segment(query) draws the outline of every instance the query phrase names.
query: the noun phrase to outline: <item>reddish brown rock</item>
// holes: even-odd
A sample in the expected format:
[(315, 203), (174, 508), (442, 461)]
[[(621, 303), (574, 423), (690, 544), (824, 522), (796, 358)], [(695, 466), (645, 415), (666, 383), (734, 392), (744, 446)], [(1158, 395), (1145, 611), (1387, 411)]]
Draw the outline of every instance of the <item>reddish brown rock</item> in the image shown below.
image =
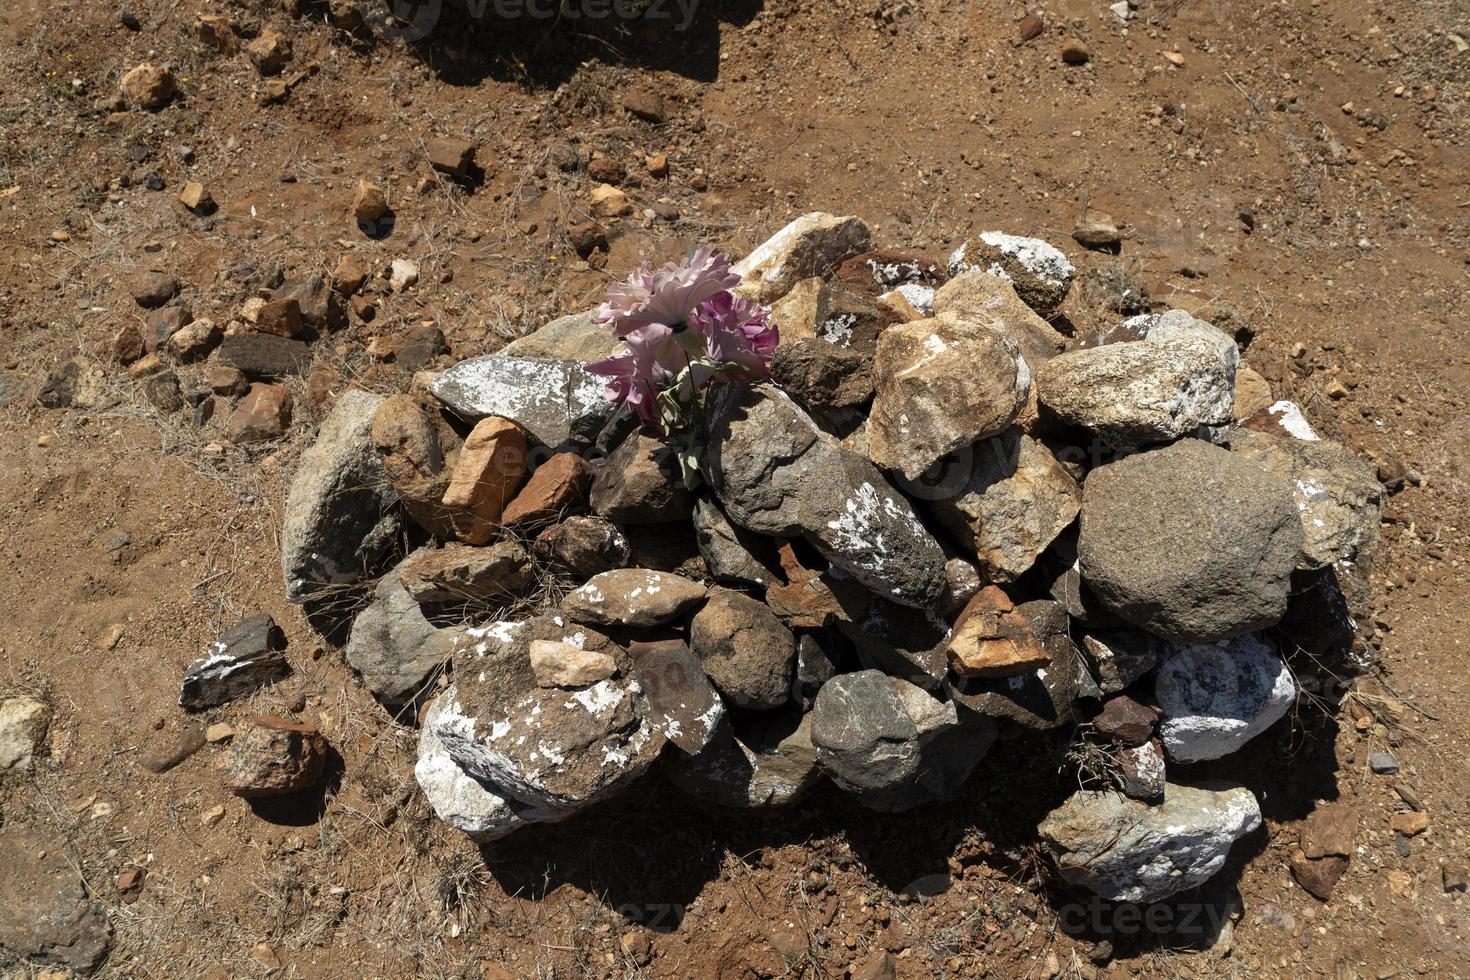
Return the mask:
[(176, 78), (169, 68), (144, 62), (123, 75), (120, 85), (122, 93), (129, 105), (151, 111), (161, 108), (171, 99), (177, 90)]
[(506, 508), (502, 516), (502, 524), (508, 527), (552, 521), (568, 515), (574, 510), (585, 506), (592, 476), (589, 464), (575, 453), (559, 453), (548, 459), (533, 472), (526, 484)]
[(269, 76), (278, 74), (290, 59), (292, 52), (290, 41), (278, 31), (265, 29), (246, 48), (247, 54), (261, 75)]
[(1334, 856), (1350, 858), (1355, 851), (1355, 840), (1359, 824), (1358, 814), (1348, 805), (1340, 803), (1320, 806), (1311, 813), (1304, 822), (1301, 837), (1301, 849), (1308, 859), (1317, 859)]
[(426, 145), (427, 158), (433, 169), (460, 180), (467, 176), (474, 164), (476, 149), (474, 144), (458, 139), (440, 138), (431, 140)]
[(499, 529), (505, 506), (512, 500), (524, 477), (527, 461), (527, 437), (524, 429), (508, 419), (491, 416), (480, 421), (465, 440), (442, 503), (449, 511), (457, 536), (470, 544), (483, 544), (489, 541)]
[(436, 418), (411, 395), (396, 395), (384, 401), (374, 414), (371, 432), (373, 444), (390, 482), (409, 516), (417, 523), (432, 533), (447, 537), (455, 532), (444, 502), (456, 461), (454, 443), (445, 443), (453, 434), (447, 425), (436, 424)]
[(299, 302), (295, 298), (270, 300), (258, 308), (255, 324), (256, 331), (283, 337), (294, 338), (304, 329)]
[(987, 586), (972, 599), (956, 622), (947, 650), (951, 670), (962, 677), (997, 678), (1013, 676), (1051, 663), (1051, 656), (1024, 616), (1018, 611), (1010, 598), (999, 587)]
[(859, 620), (872, 600), (872, 595), (853, 579), (836, 577), (829, 571), (822, 571), (808, 567), (791, 544), (783, 543), (777, 551), (784, 581), (767, 586), (766, 602), (788, 627), (816, 629), (830, 625), (835, 620)]
[(285, 433), (292, 421), (293, 400), (288, 390), (282, 386), (263, 383), (255, 383), (231, 415), (226, 428), (226, 435), (229, 440), (237, 444), (269, 440), (279, 437)]
[(145, 348), (143, 333), (139, 326), (133, 322), (128, 322), (119, 327), (113, 339), (113, 357), (119, 363), (125, 365), (131, 364), (144, 356)]
[(327, 740), (315, 726), (276, 716), (261, 716), (248, 719), (238, 727), (229, 752), (222, 758), (221, 767), (226, 774), (226, 784), (230, 791), (240, 797), (255, 798), (279, 795), (305, 789), (319, 782), (325, 770), (328, 750)]
[(1301, 848), (1294, 848), (1289, 857), (1289, 863), (1293, 876), (1301, 887), (1318, 899), (1325, 901), (1329, 899), (1336, 884), (1346, 871), (1350, 861), (1344, 857), (1333, 856), (1317, 859), (1307, 858)]
[(1126, 696), (1118, 696), (1108, 701), (1101, 712), (1094, 718), (1092, 724), (1099, 733), (1125, 746), (1133, 747), (1144, 744), (1152, 736), (1159, 712)]

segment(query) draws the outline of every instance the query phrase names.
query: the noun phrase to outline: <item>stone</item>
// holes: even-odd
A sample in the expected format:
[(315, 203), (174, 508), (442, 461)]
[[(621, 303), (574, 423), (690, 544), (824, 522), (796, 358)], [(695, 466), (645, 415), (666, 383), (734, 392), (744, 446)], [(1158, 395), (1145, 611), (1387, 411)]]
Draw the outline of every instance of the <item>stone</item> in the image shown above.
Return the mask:
[(198, 711), (221, 705), (251, 693), (261, 687), (282, 680), (292, 672), (284, 653), (287, 645), (285, 634), (268, 614), (259, 614), (245, 619), (224, 633), (207, 648), (203, 656), (189, 665), (183, 678), (177, 704), (188, 711)]
[(372, 270), (366, 260), (354, 253), (347, 253), (340, 258), (331, 275), (332, 290), (343, 296), (352, 296), (358, 293), (371, 277)]
[(738, 593), (717, 591), (694, 617), (690, 629), (690, 648), (702, 663), (706, 673), (727, 702), (739, 708), (769, 710), (783, 706), (789, 701), (796, 647), (794, 635), (764, 603)]
[(1050, 665), (1002, 678), (966, 678), (955, 676), (946, 681), (945, 687), (951, 698), (970, 711), (998, 722), (1006, 722), (1033, 731), (1050, 731), (1068, 724), (1076, 716), (1076, 702), (1083, 692), (1086, 669), (1080, 654), (1070, 640), (1068, 618), (1063, 606), (1048, 600), (1034, 600), (1016, 605), (1016, 611), (1024, 618), (1052, 659)]
[(863, 666), (878, 669), (926, 688), (937, 687), (947, 670), (946, 650), (951, 636), (950, 627), (931, 610), (904, 606), (878, 598), (864, 596), (862, 604), (856, 605), (846, 595), (838, 594), (842, 615), (835, 617), (839, 632), (852, 643)]
[(416, 285), (419, 279), (420, 273), (419, 265), (412, 260), (403, 258), (393, 259), (390, 265), (389, 286), (394, 293), (402, 293)]
[(1281, 400), (1271, 404), (1263, 412), (1250, 416), (1241, 422), (1239, 428), (1262, 432), (1269, 435), (1284, 436), (1313, 443), (1320, 438), (1308, 421), (1299, 406), (1292, 402)]
[(820, 560), (811, 560), (798, 555), (791, 542), (784, 542), (777, 548), (777, 557), (781, 570), (780, 579), (767, 587), (766, 602), (790, 628), (823, 628), (835, 621), (849, 620), (862, 616), (873, 599), (871, 593), (839, 569), (825, 568)]
[[(448, 425), (431, 415), (419, 400), (410, 395), (395, 395), (383, 401), (374, 414), (371, 430), (372, 442), (388, 480), (408, 516), (425, 529), (442, 537), (452, 537), (455, 530), (455, 517), (444, 502), (458, 458), (459, 438)], [(470, 514), (458, 514), (461, 524), (470, 520)]]
[(1307, 441), (1266, 435), (1241, 429), (1232, 434), (1231, 451), (1257, 463), (1262, 469), (1282, 479), (1291, 487), (1305, 537), (1297, 564), (1298, 570), (1313, 570), (1344, 563), (1354, 566), (1369, 565), (1377, 549), (1385, 490), (1371, 468), (1339, 444), (1325, 440)]
[(161, 307), (176, 295), (179, 289), (178, 279), (157, 270), (141, 270), (128, 279), (127, 288), (130, 295), (139, 306), (148, 309)]
[(532, 640), (529, 646), (529, 657), (532, 670), (539, 685), (545, 688), (579, 688), (589, 686), (612, 677), (617, 671), (617, 664), (613, 657), (605, 653), (586, 650), (567, 642), (548, 640)]
[[(611, 796), (646, 773), (666, 743), (654, 728), (649, 706), (640, 684), (632, 678), (629, 656), (612, 641), (589, 628), (568, 624), (558, 615), (546, 615), (519, 623), (497, 623), (467, 630), (453, 654), (456, 670), (455, 698), (445, 706), (437, 733), (456, 764), (498, 794), (550, 813), (570, 813)], [(619, 669), (614, 676), (577, 691), (540, 687), (530, 665), (529, 644), (537, 639), (565, 643), (613, 657)]]
[(0, 946), (6, 951), (9, 964), (20, 968), (16, 976), (34, 975), (26, 965), (14, 962), (23, 959), (88, 976), (103, 963), (112, 945), (112, 930), (101, 904), (90, 899), (87, 884), (78, 868), (71, 844), (10, 819), (0, 834)]
[(978, 268), (961, 273), (938, 289), (933, 298), (933, 316), (949, 315), (966, 322), (979, 324), (1013, 338), (1026, 362), (1034, 371), (1067, 348), (1067, 339), (1021, 300), (1010, 280)]
[(78, 357), (67, 360), (49, 372), (36, 398), (38, 403), (44, 408), (89, 408), (101, 404), (105, 397), (107, 384), (105, 372), (98, 363), (87, 357)]
[(156, 775), (160, 775), (171, 770), (200, 750), (206, 745), (206, 733), (204, 728), (186, 723), (180, 729), (170, 745), (146, 752), (140, 759), (144, 769)]
[(429, 385), (430, 392), (456, 414), (470, 422), (493, 415), (515, 421), (540, 443), (553, 451), (590, 443), (611, 416), (613, 405), (605, 399), (601, 380), (587, 373), (579, 362), (493, 355), (461, 362), (443, 373)]
[(1399, 772), (1399, 763), (1391, 753), (1385, 752), (1376, 752), (1369, 755), (1369, 768), (1376, 774), (1385, 775), (1391, 775)]
[(946, 647), (949, 667), (961, 677), (999, 678), (1012, 676), (1047, 666), (1051, 663), (1051, 655), (1006, 593), (996, 586), (985, 586), (970, 602), (957, 619)]
[(425, 713), (420, 732), (414, 776), (437, 818), (479, 842), (488, 842), (502, 838), (528, 825), (561, 816), (524, 805), (498, 793), (485, 783), (471, 776), (453, 760), (439, 735), (441, 727), (459, 722), (452, 710), (458, 695), (455, 687), (451, 685), (432, 702)]
[(897, 961), (891, 953), (885, 950), (880, 950), (867, 958), (851, 975), (854, 980), (893, 980), (897, 975)]
[(1159, 636), (1182, 643), (1207, 643), (1266, 628), (1278, 622), (1285, 613), (1292, 572), (1302, 545), (1302, 531), (1295, 502), (1286, 483), (1237, 455), (1197, 440), (1187, 439), (1167, 447), (1128, 457), (1091, 471), (1085, 483), (1078, 549), (1081, 576), (1098, 599), (1114, 614)]
[(750, 533), (731, 524), (715, 502), (706, 497), (700, 497), (695, 503), (692, 517), (700, 551), (710, 573), (717, 581), (750, 587), (767, 587), (778, 581), (776, 548), (771, 539)]
[(799, 281), (817, 276), (825, 276), (845, 258), (869, 250), (870, 234), (867, 225), (856, 217), (838, 217), (814, 211), (797, 218), (732, 267), (732, 272), (743, 279), (735, 292), (759, 302), (770, 304), (781, 298)]
[(663, 441), (639, 430), (627, 438), (608, 458), (592, 482), (590, 493), (591, 507), (597, 514), (621, 525), (666, 523), (687, 520), (693, 513), (694, 495), (683, 483), (673, 451)]
[(303, 324), (299, 302), (293, 298), (271, 300), (260, 306), (256, 314), (255, 327), (259, 332), (293, 339), (303, 331)]
[(190, 180), (185, 182), (180, 192), (178, 199), (189, 211), (199, 215), (208, 215), (217, 209), (217, 204), (208, 188), (202, 182)]
[(676, 787), (695, 798), (721, 806), (746, 809), (760, 809), (786, 806), (796, 801), (821, 779), (816, 751), (811, 738), (811, 716), (792, 710), (762, 712), (740, 720), (737, 725), (723, 725), (705, 750), (693, 756), (671, 756), (664, 772)]
[(220, 364), (237, 369), (252, 379), (279, 379), (303, 374), (312, 362), (311, 348), (302, 341), (251, 331), (224, 336), (217, 357)]
[(976, 268), (1010, 281), (1020, 299), (1038, 313), (1047, 314), (1060, 306), (1071, 286), (1076, 270), (1063, 254), (1052, 245), (1040, 240), (991, 231), (966, 240), (950, 257), (948, 264), (951, 279)]
[(475, 144), (457, 138), (436, 138), (427, 141), (425, 151), (428, 162), (434, 170), (456, 179), (463, 179), (469, 176), (475, 162), (476, 148)]
[(1186, 335), (1165, 339), (1113, 344), (1070, 351), (1054, 358), (1037, 370), (1037, 396), (1044, 417), (1093, 433), (1109, 448), (1135, 448), (1173, 440), (1207, 427), (1230, 424), (1234, 397), (1234, 367), (1225, 365), (1216, 346), (1204, 338)]
[[(587, 259), (598, 251), (607, 252), (610, 246), (607, 228), (597, 221), (585, 221), (566, 227), (567, 238), (580, 258)], [(562, 357), (567, 355), (557, 354), (542, 354), (537, 356)]]
[(0, 770), (26, 771), (31, 768), (35, 757), (40, 753), (49, 727), (51, 714), (49, 707), (43, 701), (27, 696), (19, 696), (0, 700)]
[(504, 508), (513, 498), (525, 475), (528, 449), (526, 433), (520, 426), (507, 419), (490, 416), (479, 421), (461, 447), (442, 502), (458, 537), (471, 544), (485, 544), (498, 532)]
[(1165, 754), (1160, 739), (1152, 738), (1139, 745), (1120, 749), (1115, 756), (1121, 784), (1120, 790), (1131, 799), (1154, 803), (1162, 801), (1167, 787), (1167, 768)]
[(958, 614), (981, 589), (982, 583), (979, 573), (974, 564), (961, 557), (951, 557), (946, 561), (945, 568), (947, 587), (942, 606), (939, 611), (946, 616)]
[(165, 345), (175, 332), (181, 329), (193, 319), (192, 312), (184, 305), (170, 305), (154, 311), (145, 319), (144, 336), (146, 350), (150, 353), (155, 353), (165, 349)]
[(647, 696), (653, 728), (686, 755), (696, 755), (704, 751), (716, 737), (727, 715), (724, 702), (710, 681), (698, 656), (683, 642), (672, 640), (634, 645), (630, 651), (633, 658), (633, 676)]
[(919, 731), (886, 674), (872, 669), (833, 677), (819, 690), (811, 715), (811, 731), (818, 761), (840, 788), (858, 794), (887, 790), (912, 780), (920, 766)]
[(136, 323), (130, 322), (120, 326), (114, 335), (112, 347), (112, 356), (120, 364), (127, 365), (137, 361), (144, 356), (146, 348), (142, 331)]
[(914, 480), (947, 454), (1003, 432), (1016, 417), (1025, 401), (1031, 375), (1015, 342), (998, 331), (947, 315), (893, 327), (880, 335), (873, 371), (875, 394), (868, 429), (868, 454), (877, 465)]
[(261, 383), (254, 383), (235, 409), (226, 425), (226, 438), (238, 445), (279, 438), (289, 430), (292, 420), (293, 400), (288, 390), (280, 385)]
[(1018, 24), (1018, 38), (1023, 43), (1034, 39), (1042, 34), (1045, 28), (1045, 23), (1042, 13), (1038, 11), (1031, 11), (1024, 15)]
[(779, 348), (810, 340), (826, 341), (840, 349), (854, 352), (869, 362), (875, 350), (878, 336), (895, 321), (867, 297), (826, 279), (813, 277), (799, 281), (779, 300), (772, 305), (769, 320), (779, 331)]
[(371, 438), (371, 423), (383, 398), (360, 389), (344, 391), (320, 429), (315, 443), (302, 454), (287, 499), (281, 536), (282, 564), (287, 597), (294, 602), (304, 602), (328, 596), (338, 589), (372, 577), (382, 556), (393, 544), (399, 524), (394, 516), (395, 497)]
[(164, 346), (168, 353), (181, 362), (188, 363), (204, 360), (223, 338), (223, 331), (212, 319), (201, 318), (193, 320), (171, 335), (167, 340)]
[(576, 515), (543, 531), (535, 540), (534, 549), (538, 555), (559, 570), (581, 579), (589, 578), (601, 572), (624, 566), (630, 558), (630, 548), (628, 540), (616, 526), (602, 518)]
[[(273, 294), (273, 301), (295, 301), (299, 310), (301, 320), (305, 327), (318, 332), (339, 330), (347, 325), (347, 311), (343, 298), (320, 273), (313, 272), (306, 276), (286, 281)], [(407, 335), (411, 337), (418, 328), (411, 328)]]
[(149, 374), (141, 379), (140, 387), (146, 400), (161, 412), (170, 413), (182, 410), (184, 403), (177, 373), (171, 369), (163, 369)]
[(1079, 791), (1044, 819), (1037, 829), (1066, 881), (1111, 901), (1153, 903), (1202, 884), (1223, 868), (1232, 844), (1261, 826), (1261, 811), (1253, 793), (1244, 787), (1192, 787), (1169, 783), (1162, 805), (1144, 805), (1113, 791)]
[(618, 625), (641, 628), (660, 626), (685, 616), (704, 600), (707, 591), (704, 586), (677, 575), (640, 568), (621, 568), (597, 574), (581, 587), (566, 596), (561, 609), (574, 621), (600, 625)]
[(121, 77), (120, 86), (123, 97), (130, 106), (154, 112), (166, 105), (177, 91), (177, 80), (170, 68), (145, 62), (130, 69)]
[(1356, 850), (1356, 838), (1359, 827), (1359, 816), (1348, 803), (1321, 804), (1309, 814), (1302, 826), (1300, 845), (1303, 854), (1308, 860), (1332, 857), (1351, 858)]
[(707, 410), (711, 427), (703, 460), (703, 472), (729, 521), (753, 533), (779, 537), (798, 536), (804, 529), (799, 518), (803, 498), (812, 485), (817, 457), (832, 451), (811, 419), (777, 388), (764, 386), (747, 389), (729, 386), (715, 393)]
[(1329, 900), (1336, 885), (1348, 869), (1350, 862), (1347, 857), (1337, 856), (1330, 856), (1314, 859), (1306, 857), (1301, 848), (1295, 848), (1288, 854), (1288, 863), (1294, 879), (1307, 892), (1322, 901)]
[(325, 772), (329, 747), (326, 739), (315, 726), (276, 716), (259, 716), (246, 719), (241, 723), (226, 755), (222, 757), (220, 767), (226, 775), (226, 787), (236, 796), (252, 799), (282, 795), (310, 788), (320, 782)]
[(924, 486), (924, 509), (935, 521), (977, 556), (979, 565), (990, 582), (1013, 582), (1031, 569), (1038, 557), (1073, 523), (1081, 509), (1082, 489), (1046, 446), (1015, 427), (950, 456), (938, 481)]
[(836, 278), (862, 291), (873, 288), (888, 289), (910, 284), (920, 284), (932, 287), (942, 284), (946, 277), (941, 265), (922, 253), (902, 250), (880, 249), (855, 255), (843, 261), (837, 269)]
[(669, 109), (662, 95), (656, 92), (645, 89), (633, 89), (623, 95), (621, 101), (622, 106), (632, 115), (647, 122), (658, 124), (664, 122), (669, 114)]
[(408, 557), (399, 568), (400, 582), (418, 604), (474, 603), (490, 600), (504, 601), (524, 596), (537, 586), (537, 580), (530, 556), (518, 541), (506, 539), (485, 547), (477, 547), (451, 542), (436, 550), (421, 549)]
[(1090, 49), (1080, 40), (1073, 39), (1065, 42), (1060, 51), (1061, 60), (1067, 65), (1078, 66), (1085, 64), (1091, 59)]
[(1115, 694), (1130, 686), (1156, 667), (1172, 650), (1171, 644), (1142, 630), (1118, 629), (1104, 632), (1088, 632), (1082, 636), (1083, 648), (1090, 662), (1092, 670), (1103, 693)]
[(290, 42), (281, 32), (266, 28), (252, 41), (245, 48), (247, 55), (261, 75), (268, 76), (279, 74), (291, 58), (292, 50)]
[(890, 677), (889, 681), (917, 730), (920, 751), (919, 766), (911, 778), (879, 790), (860, 793), (858, 799), (865, 807), (882, 812), (904, 812), (927, 803), (952, 799), (997, 739), (997, 726), (985, 719), (959, 713), (955, 702), (940, 699), (933, 694), (901, 679)]
[(845, 348), (819, 337), (809, 337), (779, 346), (772, 360), (771, 371), (773, 381), (811, 412), (828, 412), (861, 406), (871, 398), (874, 390), (870, 359), (855, 350)]
[(1110, 698), (1103, 706), (1103, 710), (1092, 719), (1093, 728), (1101, 735), (1125, 747), (1135, 747), (1143, 745), (1151, 739), (1159, 712), (1125, 695)]
[[(1160, 313), (1145, 314), (1131, 318), (1120, 325), (1120, 329), (1136, 331), (1145, 340), (1152, 342), (1166, 342), (1193, 338), (1206, 341), (1215, 349), (1223, 370), (1234, 377), (1239, 370), (1240, 352), (1233, 337), (1209, 322), (1198, 319), (1183, 310), (1170, 310)], [(1232, 397), (1232, 414), (1234, 405)]]
[(238, 47), (234, 24), (228, 17), (212, 14), (200, 14), (195, 17), (195, 34), (200, 42), (222, 54), (233, 54)]
[(798, 637), (795, 671), (792, 683), (792, 699), (808, 712), (820, 687), (839, 672), (834, 654), (829, 648), (833, 642), (831, 637), (825, 635), (820, 639), (814, 634), (804, 634)]
[(418, 602), (402, 582), (403, 569), (417, 556), (411, 556), (380, 579), (374, 591), (372, 602), (355, 617), (345, 649), (345, 659), (373, 695), (390, 708), (397, 708), (419, 699), (429, 692), (433, 675), (447, 666), (459, 630), (438, 628), (427, 619)]
[(1270, 643), (1257, 635), (1247, 635), (1218, 644), (1201, 644), (1179, 648), (1160, 665), (1155, 684), (1155, 700), (1164, 715), (1158, 730), (1171, 760), (1193, 762), (1220, 758), (1233, 752), (1283, 718), (1295, 703), (1297, 688), (1290, 670)]
[(594, 309), (561, 317), (546, 324), (535, 331), (510, 343), (499, 352), (499, 356), (591, 362), (611, 357), (622, 344), (608, 327), (597, 322)]
[(1268, 412), (1271, 406), (1276, 402), (1269, 383), (1262, 375), (1242, 363), (1237, 368), (1235, 378), (1235, 388), (1232, 412), (1232, 418), (1237, 422)]
[(1087, 249), (1107, 251), (1116, 251), (1121, 245), (1124, 235), (1118, 223), (1111, 215), (1101, 212), (1089, 211), (1077, 222), (1072, 232), (1072, 239)]
[(623, 190), (603, 182), (590, 191), (588, 211), (596, 218), (614, 218), (626, 216), (632, 213), (633, 207)]

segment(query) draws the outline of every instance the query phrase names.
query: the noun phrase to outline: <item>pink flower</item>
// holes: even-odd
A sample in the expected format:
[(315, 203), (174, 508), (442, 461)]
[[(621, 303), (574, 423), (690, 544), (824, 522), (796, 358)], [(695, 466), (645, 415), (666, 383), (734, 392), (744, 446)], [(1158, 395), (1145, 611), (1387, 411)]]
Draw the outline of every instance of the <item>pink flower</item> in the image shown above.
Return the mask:
[(686, 322), (697, 306), (739, 284), (740, 277), (731, 273), (728, 257), (704, 246), (682, 264), (669, 263), (656, 271), (646, 262), (624, 282), (610, 287), (607, 301), (598, 309), (598, 322), (612, 327), (616, 337), (623, 338), (635, 330), (650, 324), (661, 324), (670, 328)]
[(768, 322), (769, 310), (761, 305), (725, 292), (705, 302), (693, 314), (694, 325), (708, 340), (708, 357), (714, 361), (734, 368), (723, 373), (727, 380), (759, 381), (768, 378), (771, 360), (779, 340), (779, 330)]

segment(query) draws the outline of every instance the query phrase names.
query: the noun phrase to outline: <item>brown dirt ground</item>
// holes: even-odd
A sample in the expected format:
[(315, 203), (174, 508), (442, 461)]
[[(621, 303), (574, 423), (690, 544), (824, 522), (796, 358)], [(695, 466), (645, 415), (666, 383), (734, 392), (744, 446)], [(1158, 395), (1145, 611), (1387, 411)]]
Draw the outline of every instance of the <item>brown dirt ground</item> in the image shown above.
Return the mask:
[[(0, 787), (4, 821), (56, 833), (117, 931), (106, 973), (155, 977), (265, 975), (252, 951), (267, 943), (288, 977), (844, 976), (887, 947), (903, 976), (1192, 975), (1468, 976), (1466, 896), (1445, 893), (1440, 870), (1467, 862), (1466, 571), (1470, 245), (1469, 53), (1470, 13), (1461, 2), (1145, 0), (1125, 32), (1102, 3), (1046, 0), (1047, 32), (1027, 45), (1015, 43), (1021, 8), (1003, 0), (706, 2), (693, 31), (674, 42), (566, 26), (444, 31), (418, 50), (350, 43), (313, 10), (292, 18), (277, 4), (139, 0), (140, 32), (122, 27), (112, 4), (10, 0), (0, 10), (0, 553), (0, 693), (41, 690), (56, 707), (48, 759)], [(956, 804), (878, 818), (827, 792), (773, 817), (723, 813), (682, 802), (657, 777), (581, 819), (480, 850), (431, 819), (412, 782), (413, 731), (393, 724), (281, 593), (275, 536), (288, 477), (317, 420), (299, 383), (296, 430), (262, 449), (213, 453), (224, 413), (202, 431), (151, 408), (106, 356), (115, 327), (138, 314), (122, 283), (137, 267), (176, 274), (197, 311), (221, 320), (273, 269), (326, 272), (349, 249), (380, 266), (401, 255), (423, 263), (419, 288), (377, 298), (379, 316), (320, 343), (317, 361), (372, 389), (402, 388), (404, 373), (369, 356), (367, 343), (433, 319), (462, 358), (586, 303), (639, 259), (708, 241), (742, 252), (801, 210), (862, 214), (883, 244), (946, 252), (969, 232), (995, 227), (1051, 239), (1087, 268), (1107, 259), (1074, 247), (1067, 234), (1086, 206), (1111, 212), (1131, 228), (1121, 258), (1160, 302), (1250, 319), (1249, 359), (1330, 438), (1424, 478), (1390, 499), (1371, 626), (1381, 644), (1382, 675), (1332, 714), (1310, 707), (1222, 767), (1260, 792), (1268, 823), (1172, 927), (1138, 930), (1109, 912), (1096, 924), (1052, 885), (1029, 842), (1035, 820), (1059, 799), (1062, 740), (1032, 739), (997, 748)], [(285, 708), (300, 693), (343, 757), (333, 788), (313, 808), (254, 811), (221, 788), (211, 745), (161, 777), (140, 760), (175, 741), (186, 720), (174, 706), (181, 668), (242, 613), (269, 611), (289, 632), (292, 680), (204, 720)], [(547, 165), (553, 146), (570, 139), (643, 173), (646, 153), (668, 152), (672, 175), (626, 186), (639, 209), (664, 198), (680, 220), (621, 219), (605, 269), (578, 262), (563, 233), (586, 209), (587, 176)], [(1316, 801), (1341, 798), (1361, 814), (1360, 848), (1331, 902), (1319, 903), (1293, 884), (1285, 858)], [(259, 104), (260, 79), (243, 55), (216, 56), (192, 37), (201, 11), (288, 31), (298, 65), (319, 66), (280, 106)], [(185, 94), (166, 110), (110, 121), (105, 102), (125, 69), (151, 57), (177, 66)], [(92, 409), (42, 410), (32, 396), (49, 369), (79, 352), (99, 357), (110, 396)], [(475, 139), (487, 174), (474, 192), (425, 177), (422, 143), (432, 133)], [(391, 236), (372, 242), (349, 219), (357, 177), (388, 180), (398, 220)], [(1398, 848), (1388, 828), (1400, 783), (1423, 801), (1432, 828)], [(627, 116), (618, 100), (638, 86), (663, 93), (673, 109), (659, 126)], [(1230, 940), (1199, 954), (1196, 922), (1229, 910), (1236, 888), (1242, 909)], [(182, 211), (175, 194), (188, 175), (207, 181), (221, 209), (207, 222)], [(112, 879), (134, 864), (150, 869), (140, 901), (122, 904)], [(1367, 754), (1391, 746), (1404, 767), (1393, 779), (1369, 773)], [(1058, 51), (1067, 37), (1086, 39), (1090, 65), (1062, 66)], [(150, 168), (170, 185), (159, 194), (138, 185)], [(1083, 325), (1102, 314), (1077, 301), (1068, 313)]]

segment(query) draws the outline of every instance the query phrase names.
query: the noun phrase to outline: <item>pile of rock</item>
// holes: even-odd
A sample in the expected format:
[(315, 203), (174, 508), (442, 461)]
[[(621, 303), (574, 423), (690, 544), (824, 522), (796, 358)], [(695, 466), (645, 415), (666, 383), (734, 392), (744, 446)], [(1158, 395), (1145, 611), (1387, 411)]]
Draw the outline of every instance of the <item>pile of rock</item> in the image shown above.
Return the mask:
[[(1382, 491), (1366, 466), (1313, 432), (1294, 405), (1274, 401), (1227, 334), (1182, 312), (1143, 315), (1085, 343), (1053, 327), (1075, 270), (1054, 246), (1002, 233), (982, 233), (941, 264), (916, 254), (873, 250), (863, 221), (812, 213), (795, 221), (739, 264), (740, 293), (770, 304), (782, 334), (770, 384), (719, 388), (709, 403), (704, 489), (686, 491), (664, 446), (610, 404), (584, 366), (613, 343), (588, 315), (569, 317), (495, 355), (462, 362), (393, 399), (356, 391), (343, 396), (302, 465), (286, 509), (284, 572), (290, 597), (307, 603), (381, 577), (351, 631), (346, 658), (385, 705), (423, 709), (417, 779), (440, 818), (482, 841), (567, 816), (614, 795), (655, 768), (690, 795), (738, 808), (785, 805), (825, 778), (877, 811), (901, 811), (951, 796), (1002, 735), (1079, 728), (1108, 761), (1098, 788), (1069, 798), (1039, 828), (1066, 878), (1112, 899), (1153, 900), (1199, 883), (1222, 867), (1230, 845), (1261, 822), (1249, 788), (1200, 784), (1194, 765), (1232, 753), (1282, 719), (1296, 701), (1291, 652), (1347, 653), (1356, 638), (1347, 609), (1362, 598), (1376, 543)], [(424, 545), (379, 575), (401, 530)]]

